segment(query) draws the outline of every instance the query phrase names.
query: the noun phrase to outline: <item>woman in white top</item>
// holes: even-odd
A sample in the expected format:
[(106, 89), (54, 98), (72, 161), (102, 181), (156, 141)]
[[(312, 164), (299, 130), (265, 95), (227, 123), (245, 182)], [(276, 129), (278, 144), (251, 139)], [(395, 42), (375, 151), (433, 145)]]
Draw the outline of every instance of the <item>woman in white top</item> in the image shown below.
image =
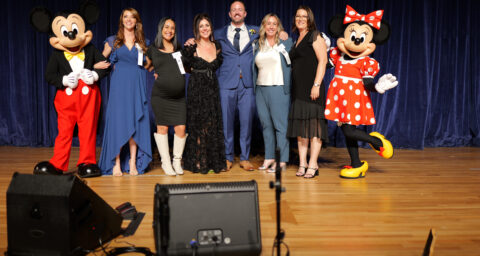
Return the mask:
[(262, 166), (258, 169), (274, 172), (276, 167), (275, 158), (275, 149), (277, 148), (280, 153), (280, 165), (282, 169), (286, 169), (286, 165), (289, 157), (289, 141), (286, 135), (288, 124), (288, 115), (290, 103), (290, 61), (288, 53), (293, 44), (290, 38), (285, 41), (279, 39), (279, 33), (284, 30), (281, 22), (277, 15), (270, 13), (263, 18), (260, 28), (258, 41), (255, 42), (254, 48), (253, 81), (255, 86), (256, 102), (258, 114), (263, 128), (263, 133), (265, 148), (265, 159)]

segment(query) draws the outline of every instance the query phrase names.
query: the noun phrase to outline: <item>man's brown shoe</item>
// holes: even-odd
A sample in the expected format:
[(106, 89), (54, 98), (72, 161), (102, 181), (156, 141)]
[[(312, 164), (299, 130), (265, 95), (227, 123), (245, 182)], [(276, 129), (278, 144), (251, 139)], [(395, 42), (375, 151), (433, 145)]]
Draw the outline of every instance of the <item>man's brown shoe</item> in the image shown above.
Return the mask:
[(232, 168), (233, 162), (232, 162), (228, 160), (226, 160), (226, 169), (223, 171), (228, 171)]
[(251, 164), (249, 160), (242, 160), (244, 161), (240, 161), (240, 167), (247, 171), (254, 171), (255, 169), (253, 165)]

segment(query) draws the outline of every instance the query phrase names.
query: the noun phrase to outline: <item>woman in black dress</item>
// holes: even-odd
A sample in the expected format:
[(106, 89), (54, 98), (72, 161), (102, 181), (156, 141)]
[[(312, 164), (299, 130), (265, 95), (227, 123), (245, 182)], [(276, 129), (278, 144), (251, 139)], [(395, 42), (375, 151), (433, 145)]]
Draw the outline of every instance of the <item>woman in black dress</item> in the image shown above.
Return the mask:
[[(294, 21), (293, 31), (298, 33), (299, 37), (289, 53), (292, 63), (292, 105), (290, 110), (287, 137), (297, 137), (300, 162), (296, 175), (306, 178), (312, 178), (318, 174), (318, 165), (317, 160), (321, 149), (322, 143), (328, 141), (327, 122), (324, 115), (325, 105), (325, 90), (323, 82), (327, 60), (326, 49), (326, 44), (320, 32), (316, 31), (316, 27), (313, 13), (309, 7), (305, 6), (301, 6), (297, 9)], [(310, 142), (310, 158), (307, 166), (307, 154), (309, 142)]]
[[(178, 43), (175, 28), (175, 21), (171, 18), (165, 17), (160, 20), (158, 27), (158, 31), (154, 44), (149, 47), (147, 53), (148, 61), (152, 63), (156, 74), (156, 79), (152, 91), (151, 101), (156, 120), (157, 132), (153, 134), (162, 160), (162, 168), (167, 175), (180, 175), (184, 173), (181, 165), (181, 161), (186, 138), (186, 114), (185, 91), (185, 80), (183, 66), (181, 62), (181, 56), (179, 51), (181, 47)], [(175, 131), (174, 137), (173, 156), (173, 166), (170, 158), (168, 140), (168, 130), (169, 126), (173, 126)]]
[(191, 71), (191, 75), (189, 79), (187, 93), (187, 126), (189, 134), (186, 145), (184, 163), (185, 169), (195, 172), (199, 172), (205, 174), (212, 170), (216, 173), (220, 172), (226, 168), (226, 164), (221, 105), (220, 106), (219, 87), (217, 77), (215, 71), (219, 68), (222, 63), (221, 47), (213, 38), (213, 27), (210, 17), (206, 14), (197, 14), (194, 19), (194, 30), (195, 44), (187, 47), (182, 51), (182, 58), (187, 68)]

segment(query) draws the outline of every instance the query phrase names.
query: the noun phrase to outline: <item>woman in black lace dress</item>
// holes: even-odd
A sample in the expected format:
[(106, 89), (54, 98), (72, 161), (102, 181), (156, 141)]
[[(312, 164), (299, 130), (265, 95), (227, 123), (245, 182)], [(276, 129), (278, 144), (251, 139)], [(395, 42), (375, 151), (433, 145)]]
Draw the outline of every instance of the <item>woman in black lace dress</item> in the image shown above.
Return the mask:
[(182, 50), (182, 59), (185, 65), (190, 71), (191, 75), (189, 79), (187, 93), (187, 128), (189, 135), (187, 139), (184, 155), (184, 168), (193, 172), (199, 172), (205, 174), (212, 170), (217, 173), (226, 168), (226, 163), (222, 119), (222, 115), (220, 103), (218, 81), (215, 71), (222, 65), (221, 46), (214, 41), (212, 31), (213, 26), (211, 20), (207, 14), (197, 14), (194, 19), (194, 28), (195, 44), (187, 47)]

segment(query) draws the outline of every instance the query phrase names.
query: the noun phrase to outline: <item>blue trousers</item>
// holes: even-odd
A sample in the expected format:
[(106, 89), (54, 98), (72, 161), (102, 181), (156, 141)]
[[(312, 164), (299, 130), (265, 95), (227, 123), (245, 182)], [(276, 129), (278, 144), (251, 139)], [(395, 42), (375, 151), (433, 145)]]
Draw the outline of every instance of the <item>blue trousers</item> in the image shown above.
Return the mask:
[(226, 159), (233, 162), (234, 158), (234, 124), (236, 111), (238, 110), (240, 127), (240, 139), (239, 137), (241, 151), (240, 160), (248, 160), (249, 158), (251, 142), (251, 136), (253, 119), (255, 112), (255, 97), (253, 88), (246, 88), (241, 79), (236, 89), (220, 89), (220, 95), (222, 112), (224, 136), (225, 136), (225, 151)]
[(256, 104), (259, 118), (263, 128), (263, 135), (265, 147), (265, 159), (275, 159), (275, 150), (277, 147), (280, 152), (280, 162), (288, 162), (289, 158), (289, 141), (286, 135), (288, 124), (288, 116), (290, 104), (290, 94), (285, 94), (283, 86), (256, 86)]

